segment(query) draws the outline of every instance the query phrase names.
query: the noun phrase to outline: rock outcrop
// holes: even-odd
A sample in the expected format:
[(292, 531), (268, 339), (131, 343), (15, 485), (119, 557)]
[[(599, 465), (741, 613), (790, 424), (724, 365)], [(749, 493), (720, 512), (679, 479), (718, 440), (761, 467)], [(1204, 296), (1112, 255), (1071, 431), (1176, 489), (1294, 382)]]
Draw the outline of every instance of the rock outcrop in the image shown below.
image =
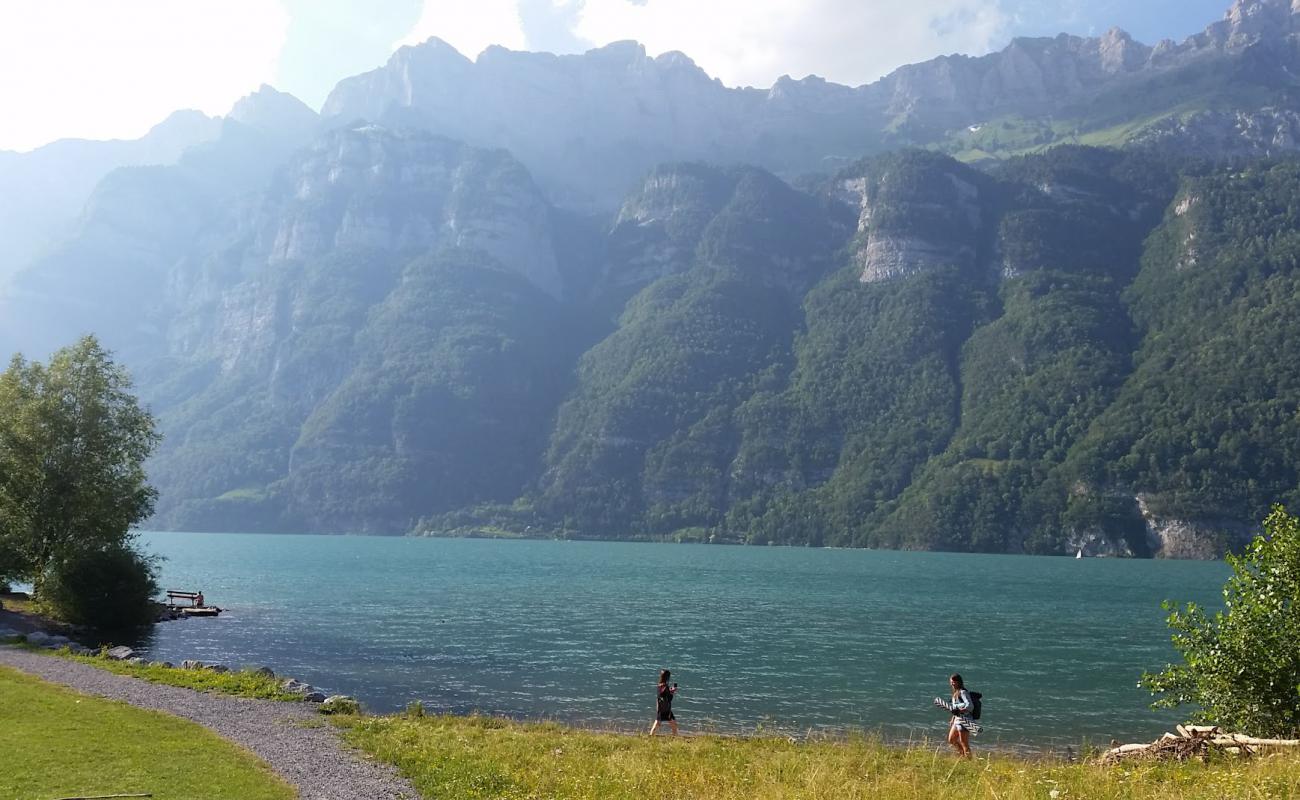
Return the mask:
[(837, 178), (839, 195), (859, 210), (855, 256), (863, 283), (889, 281), (949, 266), (968, 272), (984, 267), (989, 214), (981, 187), (988, 183), (987, 177), (944, 158), (918, 156), (909, 158), (886, 158), (866, 165), (866, 170), (852, 169)]
[(1226, 519), (1195, 520), (1168, 518), (1153, 513), (1146, 497), (1139, 495), (1133, 499), (1147, 529), (1147, 537), (1152, 551), (1158, 558), (1204, 560), (1221, 558), (1225, 553), (1239, 551), (1258, 531), (1238, 520)]

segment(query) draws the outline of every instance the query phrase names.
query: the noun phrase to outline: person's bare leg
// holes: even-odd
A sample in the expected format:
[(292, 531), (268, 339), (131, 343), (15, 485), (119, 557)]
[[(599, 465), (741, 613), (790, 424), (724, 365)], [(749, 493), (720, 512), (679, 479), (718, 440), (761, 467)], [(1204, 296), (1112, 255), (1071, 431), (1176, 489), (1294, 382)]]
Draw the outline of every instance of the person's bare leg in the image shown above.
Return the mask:
[(657, 730), (659, 726), (660, 722), (657, 718), (653, 723), (648, 735), (652, 736), (656, 735)]
[(961, 729), (955, 725), (951, 725), (947, 739), (947, 741), (952, 747), (958, 751), (959, 755), (963, 753), (961, 742)]
[(669, 720), (669, 724), (672, 731), (673, 735), (678, 735), (679, 733), (678, 726), (675, 720)]
[(962, 726), (959, 733), (962, 757), (967, 758), (972, 758), (972, 752), (969, 743), (970, 732)]

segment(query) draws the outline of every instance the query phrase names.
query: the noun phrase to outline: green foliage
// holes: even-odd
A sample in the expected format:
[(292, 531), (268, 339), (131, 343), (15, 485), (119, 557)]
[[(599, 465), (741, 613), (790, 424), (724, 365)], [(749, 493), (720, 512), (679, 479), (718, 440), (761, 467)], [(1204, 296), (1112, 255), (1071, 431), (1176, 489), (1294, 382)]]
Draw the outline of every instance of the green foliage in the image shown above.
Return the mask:
[(146, 481), (144, 462), (159, 441), (151, 415), (131, 395), (131, 379), (92, 336), (55, 353), (47, 366), (15, 356), (7, 370), (0, 375), (0, 549), (18, 560), (0, 573), (33, 580), (39, 591), (45, 579), (91, 553), (115, 560), (119, 578), (131, 573), (120, 553), (129, 552), (130, 528), (151, 514), (156, 494)]
[(158, 612), (152, 599), (158, 592), (154, 559), (144, 555), (129, 546), (120, 544), (101, 549), (79, 549), (51, 564), (41, 582), (40, 603), (61, 620), (102, 630), (125, 630), (146, 625), (154, 621)]
[(1225, 610), (1210, 617), (1194, 603), (1181, 610), (1166, 602), (1174, 645), (1185, 661), (1159, 673), (1143, 675), (1143, 685), (1159, 697), (1156, 707), (1173, 707), (1184, 704), (1196, 705), (1199, 718), (1229, 729), (1263, 737), (1295, 737), (1300, 734), (1300, 521), (1277, 505), (1264, 523), (1264, 531), (1240, 556), (1227, 556), (1233, 573), (1224, 586)]
[(787, 346), (794, 310), (784, 293), (757, 286), (732, 270), (711, 270), (703, 280), (687, 275), (664, 278), (641, 293), (625, 312), (619, 330), (589, 352), (579, 365), (579, 388), (560, 410), (538, 504), (542, 512), (570, 527), (626, 534), (643, 528), (664, 533), (679, 527), (716, 523), (726, 490), (726, 466), (734, 434), (730, 415)]
[[(717, 527), (732, 499), (734, 474), (728, 469), (742, 435), (737, 425), (741, 406), (756, 393), (779, 388), (790, 368), (791, 342), (798, 327), (797, 295), (833, 264), (832, 254), (849, 233), (845, 212), (792, 189), (769, 174), (750, 168), (719, 170), (694, 164), (659, 170), (624, 212), (671, 207), (666, 220), (643, 226), (620, 225), (614, 232), (615, 257), (632, 242), (671, 243), (670, 252), (691, 254), (639, 292), (624, 308), (617, 330), (585, 354), (578, 365), (578, 386), (559, 411), (536, 500), (537, 511), (558, 527), (609, 536), (668, 536), (684, 529)], [(615, 264), (610, 269), (615, 279), (637, 264)]]
[(1125, 487), (1129, 493), (1143, 493), (1156, 513), (1194, 519), (1247, 521), (1264, 517), (1272, 502), (1296, 503), (1300, 498), (1300, 456), (1293, 444), (1300, 439), (1300, 349), (1300, 163), (1290, 163), (1219, 172), (1187, 180), (1164, 224), (1149, 238), (1140, 272), (1124, 295), (1140, 336), (1134, 372), (1070, 458), (1070, 471), (1094, 487)]

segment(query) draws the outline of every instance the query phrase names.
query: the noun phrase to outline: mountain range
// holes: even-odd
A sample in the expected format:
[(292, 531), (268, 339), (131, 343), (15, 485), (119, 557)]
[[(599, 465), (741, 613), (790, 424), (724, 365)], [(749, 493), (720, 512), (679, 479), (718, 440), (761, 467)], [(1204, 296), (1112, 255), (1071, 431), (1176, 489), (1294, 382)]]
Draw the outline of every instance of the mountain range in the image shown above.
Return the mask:
[(129, 366), (166, 436), (150, 472), (162, 495), (152, 526), (169, 529), (591, 536), (1023, 552), (1214, 556), (1247, 534), (1271, 502), (1300, 501), (1300, 323), (1294, 322), (1300, 168), (1286, 158), (1300, 130), (1300, 0), (1238, 0), (1223, 19), (1182, 43), (1140, 44), (1116, 29), (1099, 38), (1020, 39), (990, 56), (935, 58), (858, 88), (784, 77), (768, 90), (726, 88), (678, 52), (651, 58), (639, 44), (619, 43), (573, 57), (490, 48), (473, 62), (436, 40), (398, 50), (384, 67), (340, 82), (319, 113), (266, 86), (217, 120), (182, 111), (138, 142), (60, 142), (27, 154), (0, 153), (0, 199), (6, 255), (0, 266), (0, 349), (38, 357), (93, 331)]

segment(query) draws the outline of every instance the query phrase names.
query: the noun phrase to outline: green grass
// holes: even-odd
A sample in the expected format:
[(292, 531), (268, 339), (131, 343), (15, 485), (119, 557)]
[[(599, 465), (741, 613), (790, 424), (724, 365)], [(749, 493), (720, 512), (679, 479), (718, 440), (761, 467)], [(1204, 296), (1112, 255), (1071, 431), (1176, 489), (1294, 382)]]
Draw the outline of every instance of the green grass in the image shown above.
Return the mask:
[(249, 671), (233, 671), (221, 673), (205, 669), (186, 669), (130, 663), (110, 659), (103, 655), (87, 656), (75, 655), (66, 648), (58, 651), (36, 650), (58, 657), (91, 665), (117, 674), (126, 675), (157, 683), (203, 691), (251, 698), (284, 701), (302, 701), (302, 695), (285, 692), (279, 687), (284, 678), (259, 675)]
[(28, 598), (20, 598), (10, 594), (0, 595), (0, 601), (3, 605), (4, 610), (28, 614), (34, 614), (39, 612), (34, 601)]
[(1300, 796), (1300, 758), (1284, 756), (1248, 761), (1107, 767), (982, 754), (973, 761), (958, 761), (942, 745), (893, 747), (865, 737), (802, 742), (771, 738), (683, 737), (675, 739), (581, 731), (553, 724), (527, 724), (480, 717), (396, 717), (347, 718), (338, 721), (348, 741), (379, 759), (396, 765), (426, 798), (592, 800), (723, 800), (785, 800), (890, 800), (906, 798), (988, 798), (994, 800), (1072, 800), (1076, 798), (1186, 800), (1194, 798), (1249, 798), (1260, 800)]
[(0, 666), (0, 798), (47, 798), (124, 793), (147, 793), (170, 800), (291, 800), (296, 794), (252, 754), (197, 725), (171, 716), (79, 694)]

